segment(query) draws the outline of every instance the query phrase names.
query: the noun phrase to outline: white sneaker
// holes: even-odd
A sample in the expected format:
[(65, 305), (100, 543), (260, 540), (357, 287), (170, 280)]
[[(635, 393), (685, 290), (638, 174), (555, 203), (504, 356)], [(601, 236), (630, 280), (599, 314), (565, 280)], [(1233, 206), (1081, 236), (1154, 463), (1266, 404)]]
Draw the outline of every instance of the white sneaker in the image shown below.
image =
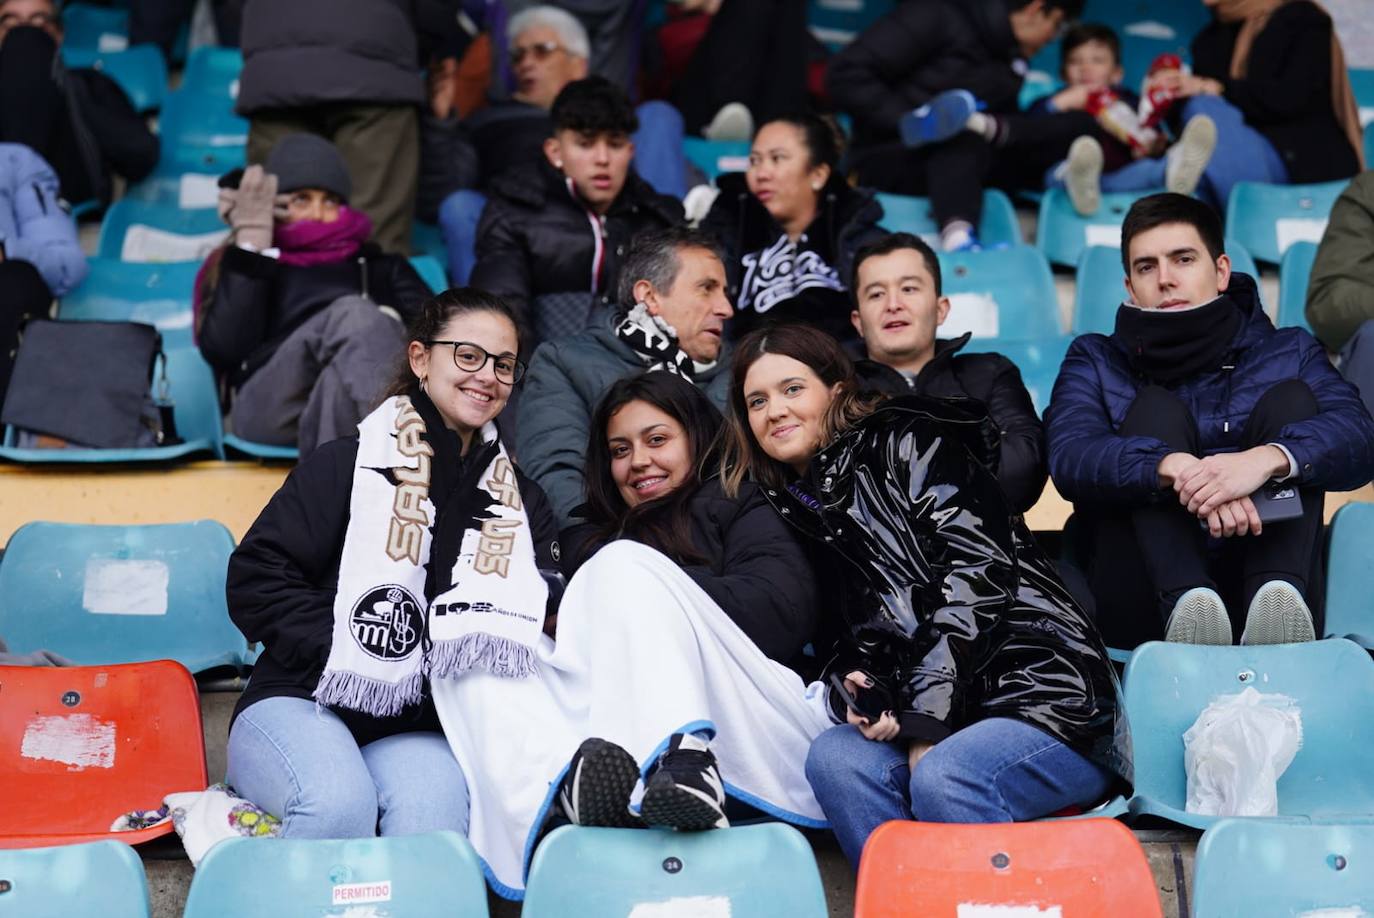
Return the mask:
[(1204, 114), (1189, 119), (1178, 140), (1166, 153), (1166, 171), (1165, 184), (1168, 191), (1191, 196), (1196, 188), (1215, 149), (1217, 138), (1217, 129), (1212, 119)]
[(750, 110), (741, 103), (733, 102), (725, 105), (719, 110), (710, 123), (701, 130), (702, 136), (710, 140), (725, 141), (749, 141), (753, 138), (754, 124)]
[(1258, 590), (1250, 604), (1241, 640), (1241, 644), (1260, 645), (1308, 642), (1316, 639), (1313, 618), (1302, 596), (1294, 586), (1284, 581), (1274, 580), (1266, 583)]
[(1224, 604), (1219, 595), (1210, 588), (1201, 587), (1188, 590), (1177, 601), (1168, 621), (1165, 641), (1180, 643), (1228, 646), (1232, 644), (1232, 632), (1230, 620)]
[(1069, 148), (1065, 177), (1066, 190), (1076, 212), (1083, 216), (1091, 216), (1099, 210), (1101, 202), (1100, 183), (1104, 162), (1104, 155), (1100, 143), (1093, 137), (1085, 135), (1077, 138)]

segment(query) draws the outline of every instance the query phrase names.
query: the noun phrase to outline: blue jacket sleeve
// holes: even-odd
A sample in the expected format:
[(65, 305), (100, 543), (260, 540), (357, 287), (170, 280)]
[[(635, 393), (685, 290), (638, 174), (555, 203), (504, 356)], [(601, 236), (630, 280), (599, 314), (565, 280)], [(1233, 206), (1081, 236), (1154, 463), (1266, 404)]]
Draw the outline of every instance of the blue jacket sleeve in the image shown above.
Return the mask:
[(88, 267), (80, 246), (75, 221), (61, 202), (57, 175), (42, 158), (28, 150), (21, 150), (21, 155), (14, 159), (12, 181), (17, 237), (2, 239), (7, 258), (29, 262), (36, 267), (54, 296), (60, 297), (74, 289), (86, 276)]
[(1045, 421), (1051, 478), (1060, 494), (1072, 502), (1123, 504), (1148, 502), (1158, 491), (1158, 464), (1171, 450), (1163, 441), (1148, 437), (1118, 436), (1109, 413), (1102, 371), (1104, 339), (1100, 334), (1077, 337), (1067, 353), (1054, 386)]
[(1315, 417), (1288, 425), (1281, 429), (1278, 441), (1293, 454), (1300, 484), (1330, 491), (1353, 490), (1369, 482), (1374, 474), (1374, 423), (1356, 388), (1332, 366), (1322, 346), (1307, 332), (1299, 330), (1296, 336), (1301, 352), (1300, 375), (1316, 399), (1320, 411)]

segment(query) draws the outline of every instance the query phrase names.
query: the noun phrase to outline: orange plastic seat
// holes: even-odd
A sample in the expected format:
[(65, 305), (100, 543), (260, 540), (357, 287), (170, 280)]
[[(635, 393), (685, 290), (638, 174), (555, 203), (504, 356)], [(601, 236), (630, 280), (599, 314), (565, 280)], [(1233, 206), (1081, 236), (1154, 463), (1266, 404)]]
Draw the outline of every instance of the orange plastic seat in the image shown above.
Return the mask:
[(0, 848), (22, 848), (76, 843), (111, 838), (134, 845), (173, 831), (170, 822), (147, 829), (111, 833), (110, 826), (119, 816), (130, 811), (156, 809), (168, 793), (201, 790), (208, 785), (197, 687), (187, 668), (168, 660), (134, 664), (61, 668), (0, 666), (0, 782), (4, 802), (0, 809)]
[(1143, 851), (1128, 828), (1109, 818), (1053, 822), (979, 825), (958, 825), (895, 821), (880, 826), (866, 843), (859, 867), (855, 918), (896, 918), (901, 915), (952, 918), (975, 915), (1053, 915), (1057, 918), (1085, 918), (1108, 915), (1118, 918), (1162, 918), (1156, 885)]

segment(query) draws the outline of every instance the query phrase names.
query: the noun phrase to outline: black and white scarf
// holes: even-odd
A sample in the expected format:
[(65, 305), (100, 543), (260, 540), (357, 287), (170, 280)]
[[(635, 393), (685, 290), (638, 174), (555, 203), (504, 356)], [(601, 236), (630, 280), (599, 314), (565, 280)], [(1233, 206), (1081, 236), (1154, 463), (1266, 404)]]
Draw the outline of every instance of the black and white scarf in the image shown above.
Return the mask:
[(635, 304), (617, 324), (614, 330), (616, 337), (632, 349), (645, 364), (648, 371), (664, 370), (694, 382), (696, 374), (708, 371), (715, 366), (715, 362), (705, 363), (696, 362), (679, 347), (676, 330), (661, 317), (650, 314), (646, 305), (642, 302)]
[(449, 579), (452, 586), (430, 601), (426, 595), (426, 568), (431, 561), (436, 511), (429, 494), (434, 446), (427, 434), (425, 421), (408, 396), (395, 396), (387, 400), (359, 424), (360, 437), (334, 611), (334, 629), (329, 659), (314, 694), (316, 700), (385, 718), (421, 701), (425, 679), (457, 676), (472, 668), (507, 677), (526, 677), (536, 670), (535, 648), (541, 635), (548, 588), (538, 570), (531, 533), (515, 471), (492, 423), (479, 432), (482, 444), (496, 444), (490, 462), (476, 482), (486, 504), (472, 508)]

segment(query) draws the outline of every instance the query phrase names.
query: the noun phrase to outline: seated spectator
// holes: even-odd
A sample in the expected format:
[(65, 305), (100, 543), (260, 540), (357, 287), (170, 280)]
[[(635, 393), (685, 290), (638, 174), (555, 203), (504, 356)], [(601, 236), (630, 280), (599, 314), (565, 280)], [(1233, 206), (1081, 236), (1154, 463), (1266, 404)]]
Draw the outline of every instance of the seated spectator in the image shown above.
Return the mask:
[(1015, 364), (995, 353), (959, 354), (970, 340), (971, 332), (954, 339), (936, 339), (936, 330), (948, 315), (950, 302), (941, 291), (941, 269), (936, 255), (924, 241), (908, 233), (895, 233), (860, 249), (855, 257), (853, 289), (856, 304), (851, 317), (868, 357), (855, 365), (861, 386), (891, 396), (914, 394), (943, 398), (972, 398), (981, 404), (996, 427), (1000, 444), (997, 462), (992, 468), (1014, 513), (1025, 513), (1036, 503), (1047, 479), (1043, 428)]
[(477, 234), (477, 257), (470, 284), (508, 298), (533, 334), (533, 344), (558, 339), (581, 330), (615, 294), (620, 263), (631, 240), (641, 233), (683, 222), (682, 206), (676, 199), (657, 193), (630, 168), (635, 146), (630, 138), (638, 126), (635, 112), (624, 92), (599, 76), (570, 83), (559, 95), (552, 108), (554, 134), (544, 142), (544, 161), (508, 173), (492, 185), (492, 197), (483, 211)]
[[(231, 556), (227, 577), (228, 614), (249, 640), (264, 644), (250, 684), (235, 706), (227, 747), (227, 780), (241, 795), (279, 818), (286, 838), (341, 838), (412, 834), (445, 829), (467, 834), (471, 789), (442, 731), (432, 695), (435, 680), (483, 668), (475, 648), (502, 646), (473, 616), (443, 615), (447, 607), (502, 597), (505, 607), (530, 617), (537, 638), (546, 610), (544, 571), (556, 572), (557, 528), (539, 489), (510, 464), (493, 422), (520, 376), (517, 326), (504, 303), (479, 291), (458, 288), (426, 302), (409, 327), (407, 357), (386, 398), (349, 437), (330, 442), (293, 470)], [(498, 579), (474, 569), (473, 553), (462, 549), (476, 538), (484, 520), (498, 520), (515, 543)]]
[(397, 0), (357, 0), (341, 6), (332, 0), (295, 0), (287, 5), (270, 0), (245, 0), (242, 21), (243, 68), (236, 110), (250, 121), (247, 156), (249, 163), (261, 164), (280, 138), (299, 132), (312, 132), (334, 143), (344, 157), (357, 189), (352, 204), (371, 219), (374, 240), (387, 252), (409, 254), (419, 166), (418, 107), (427, 101), (418, 50), (414, 4)]
[[(860, 184), (896, 193), (930, 196), (943, 247), (948, 251), (975, 245), (984, 185), (1000, 128), (991, 116), (1016, 113), (1025, 64), (1083, 9), (1083, 0), (983, 0), (977, 3), (936, 0), (922, 3), (901, 3), (862, 33), (832, 60), (827, 73), (827, 89), (836, 106), (854, 117), (855, 139), (852, 162)], [(1018, 179), (1039, 185), (1046, 167), (1063, 158), (1073, 138), (1092, 129), (1093, 119), (1084, 112), (1070, 117), (1022, 118), (1023, 137), (1014, 155), (998, 156), (998, 163)], [(933, 104), (939, 94), (953, 90), (961, 91)], [(964, 128), (976, 113), (975, 131)]]
[(782, 117), (761, 126), (753, 140), (747, 172), (723, 175), (717, 180), (720, 191), (701, 227), (719, 238), (726, 250), (730, 291), (738, 313), (731, 325), (731, 337), (738, 337), (766, 322), (806, 322), (844, 340), (855, 336), (849, 317), (852, 305), (846, 288), (854, 255), (859, 247), (886, 233), (877, 225), (884, 212), (871, 191), (851, 187), (838, 170), (840, 151), (836, 128), (816, 114), (800, 114)]
[(1340, 368), (1343, 375), (1357, 386), (1367, 407), (1374, 412), (1374, 171), (1366, 171), (1357, 176), (1335, 202), (1312, 268), (1305, 306), (1306, 317), (1315, 334), (1328, 350), (1340, 352)]
[(1352, 387), (1332, 367), (1320, 345), (1302, 328), (1274, 328), (1263, 311), (1254, 279), (1234, 272), (1223, 248), (1221, 221), (1208, 204), (1168, 192), (1139, 199), (1128, 212), (1122, 230), (1122, 258), (1130, 300), (1119, 307), (1114, 334), (1077, 337), (1064, 360), (1046, 416), (1050, 471), (1059, 493), (1073, 501), (1085, 544), (1093, 548), (1087, 571), (1104, 633), (1115, 647), (1150, 639), (1216, 644), (1232, 643), (1233, 619), (1242, 625), (1241, 643), (1264, 644), (1309, 641), (1320, 631), (1311, 612), (1320, 608), (1323, 499), (1326, 491), (1359, 488), (1374, 474), (1374, 423)]
[(597, 324), (567, 338), (546, 342), (536, 351), (518, 408), (517, 449), (523, 465), (547, 493), (562, 525), (570, 525), (583, 494), (584, 446), (595, 405), (612, 382), (650, 369), (681, 375), (703, 389), (718, 408), (727, 402), (729, 346), (722, 342), (723, 326), (733, 313), (725, 292), (725, 271), (720, 251), (713, 238), (682, 226), (643, 234), (632, 245), (621, 273), (617, 309), (605, 309)]
[(829, 728), (812, 743), (805, 774), (846, 856), (857, 866), (864, 843), (881, 823), (895, 819), (966, 823), (1031, 821), (1072, 805), (1093, 805), (1132, 779), (1131, 755), (1117, 679), (1101, 639), (1019, 517), (1012, 513), (987, 468), (989, 447), (977, 418), (956, 402), (910, 395), (888, 400), (861, 393), (851, 362), (834, 340), (812, 328), (794, 325), (753, 333), (738, 344), (732, 376), (732, 428), (726, 460), (725, 494), (749, 475), (776, 508), (808, 541), (824, 608), (835, 617), (839, 640), (827, 657)]
[(95, 69), (66, 70), (58, 50), (64, 36), (54, 0), (0, 0), (0, 142), (27, 145), (50, 163), (57, 174), (63, 195), (70, 201), (79, 203), (93, 200), (108, 204), (112, 194), (111, 177), (116, 174), (132, 184), (151, 173), (159, 157), (158, 141), (115, 81)]
[(195, 279), (195, 327), (200, 351), (234, 393), (229, 418), (234, 433), (253, 442), (298, 446), (303, 459), (318, 445), (351, 433), (375, 403), (379, 382), (404, 349), (402, 320), (412, 319), (431, 292), (404, 256), (385, 253), (367, 241), (372, 226), (366, 215), (350, 206), (352, 184), (344, 158), (332, 144), (312, 134), (294, 134), (279, 140), (263, 166), (248, 167), (234, 189), (221, 192), (221, 212), (233, 230), (230, 243), (210, 255)]

